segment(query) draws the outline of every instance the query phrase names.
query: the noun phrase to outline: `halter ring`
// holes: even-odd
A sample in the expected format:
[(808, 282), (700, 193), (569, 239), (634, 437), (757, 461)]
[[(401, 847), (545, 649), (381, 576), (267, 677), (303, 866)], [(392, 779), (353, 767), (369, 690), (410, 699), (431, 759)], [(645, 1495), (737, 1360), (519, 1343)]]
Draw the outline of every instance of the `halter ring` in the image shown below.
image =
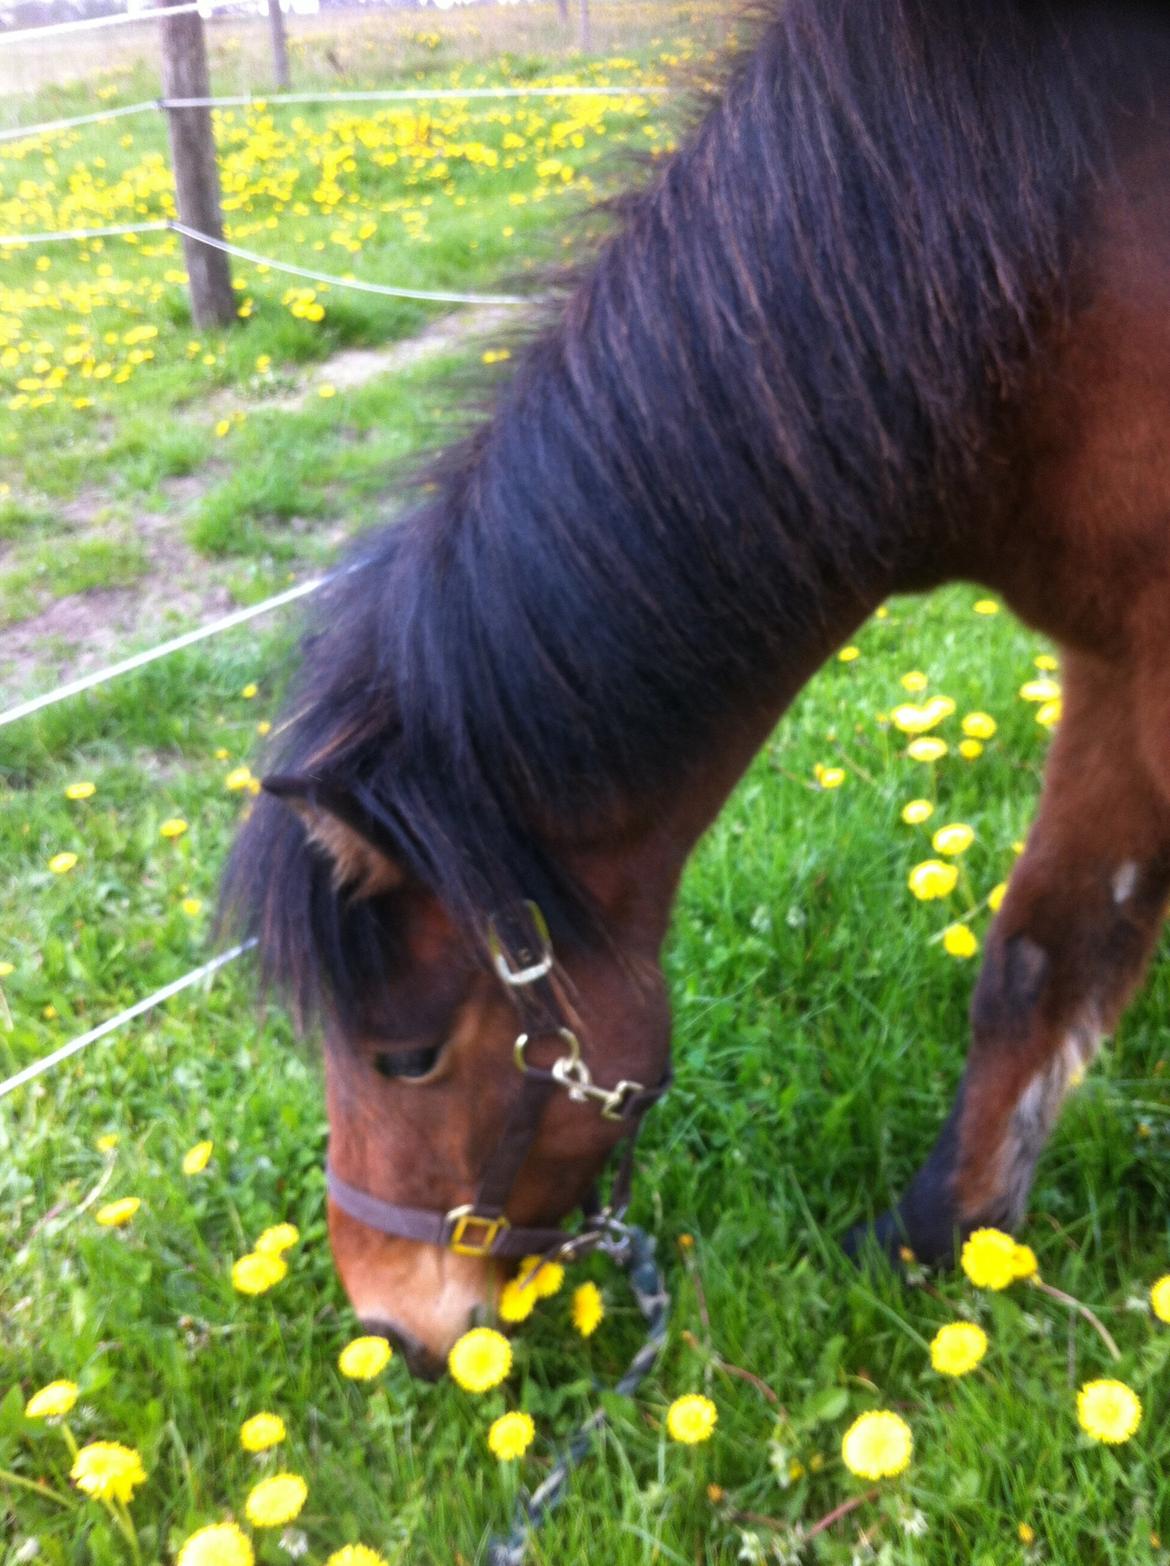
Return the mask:
[[(576, 1072), (578, 1065), (584, 1070), (588, 1079), (588, 1070), (581, 1059), (580, 1043), (575, 1033), (567, 1027), (559, 1027), (554, 1031), (568, 1049), (568, 1054), (559, 1058), (550, 1069), (558, 1081), (563, 1081), (563, 1071)], [(523, 1073), (527, 1071), (526, 1050), (531, 1038), (544, 1036), (522, 1032), (517, 1036), (513, 1048), (513, 1058), (517, 1069)]]

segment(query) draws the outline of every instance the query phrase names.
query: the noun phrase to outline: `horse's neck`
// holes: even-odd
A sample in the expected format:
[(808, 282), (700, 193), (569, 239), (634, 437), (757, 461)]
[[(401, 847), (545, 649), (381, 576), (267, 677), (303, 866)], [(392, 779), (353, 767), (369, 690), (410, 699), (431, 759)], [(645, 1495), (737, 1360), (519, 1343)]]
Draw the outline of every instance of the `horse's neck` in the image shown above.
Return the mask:
[(795, 697), (826, 660), (843, 644), (885, 597), (888, 583), (875, 583), (872, 597), (843, 599), (808, 635), (802, 645), (792, 647), (782, 669), (762, 669), (755, 700), (744, 702), (729, 714), (717, 737), (655, 800), (641, 803), (626, 830), (606, 845), (574, 858), (573, 868), (604, 908), (621, 907), (622, 936), (636, 949), (654, 951), (664, 938), (679, 881), (691, 853)]

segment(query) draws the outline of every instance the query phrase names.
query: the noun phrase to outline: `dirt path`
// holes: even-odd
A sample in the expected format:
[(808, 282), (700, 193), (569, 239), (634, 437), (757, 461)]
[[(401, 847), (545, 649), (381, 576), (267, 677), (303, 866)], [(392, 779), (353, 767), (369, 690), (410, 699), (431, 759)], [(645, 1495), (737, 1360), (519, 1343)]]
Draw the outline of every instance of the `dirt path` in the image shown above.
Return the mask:
[[(222, 478), (222, 469), (212, 477), (207, 471), (163, 484), (167, 511), (139, 513), (134, 519), (134, 531), (147, 553), (146, 571), (130, 585), (89, 590), (54, 600), (32, 616), (0, 628), (0, 706), (5, 706), (76, 677), (230, 611), (237, 604), (228, 583), (240, 575), (239, 561), (212, 562), (187, 545), (175, 518)], [(280, 397), (247, 402), (225, 392), (201, 406), (201, 416), (213, 421), (229, 409), (295, 412), (306, 405), (323, 382), (348, 391), (385, 375), (396, 374), (497, 332), (515, 318), (515, 310), (506, 306), (479, 306), (439, 319), (415, 336), (377, 349), (350, 349), (307, 367), (295, 390)], [(109, 495), (96, 491), (78, 498), (67, 507), (72, 537), (101, 529), (111, 504)]]

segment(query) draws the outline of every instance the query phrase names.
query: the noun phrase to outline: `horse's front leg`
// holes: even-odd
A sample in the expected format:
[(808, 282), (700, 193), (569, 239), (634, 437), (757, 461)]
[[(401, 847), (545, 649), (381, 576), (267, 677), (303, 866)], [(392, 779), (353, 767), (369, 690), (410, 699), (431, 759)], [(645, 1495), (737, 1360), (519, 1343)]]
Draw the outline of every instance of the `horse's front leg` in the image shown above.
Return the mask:
[(948, 1260), (958, 1239), (983, 1224), (1011, 1229), (1025, 1210), (1035, 1164), (1070, 1085), (1079, 1079), (1140, 978), (1163, 918), (1170, 886), (1170, 805), (1157, 779), (1148, 726), (1164, 674), (1070, 655), (1064, 667), (1064, 715), (1052, 747), (1040, 812), (993, 926), (971, 1008), (972, 1045), (956, 1102), (935, 1147), (896, 1208), (878, 1221), (876, 1236), (888, 1250), (907, 1245), (923, 1260)]

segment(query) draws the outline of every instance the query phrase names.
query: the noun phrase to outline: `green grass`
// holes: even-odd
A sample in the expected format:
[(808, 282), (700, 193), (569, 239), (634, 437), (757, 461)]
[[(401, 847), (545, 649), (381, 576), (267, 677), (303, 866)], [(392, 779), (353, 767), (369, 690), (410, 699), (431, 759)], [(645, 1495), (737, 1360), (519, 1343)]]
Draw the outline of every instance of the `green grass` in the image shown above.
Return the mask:
[[(635, 1216), (657, 1231), (676, 1303), (669, 1350), (638, 1403), (615, 1408), (613, 1426), (534, 1559), (735, 1560), (744, 1529), (769, 1543), (863, 1492), (836, 1456), (842, 1429), (863, 1408), (892, 1405), (912, 1422), (917, 1452), (910, 1472), (806, 1547), (808, 1560), (849, 1562), (861, 1530), (896, 1562), (1157, 1561), (1167, 1499), (1163, 1381), (1170, 1336), (1130, 1304), (1165, 1267), (1167, 1095), (1161, 1029), (1168, 975), (1161, 970), (1072, 1104), (1042, 1162), (1026, 1231), (1047, 1278), (1097, 1309), (1123, 1347), (1119, 1374), (1141, 1392), (1148, 1412), (1137, 1439), (1114, 1454), (1078, 1435), (1072, 1410), (1075, 1385), (1115, 1369), (1090, 1326), (1022, 1286), (995, 1298), (943, 1277), (938, 1294), (849, 1266), (836, 1243), (851, 1221), (881, 1208), (904, 1184), (944, 1116), (960, 1070), (973, 965), (947, 958), (934, 937), (968, 905), (962, 890), (945, 910), (910, 898), (905, 875), (928, 852), (927, 831), (898, 821), (905, 799), (938, 791), (936, 818), (970, 821), (978, 837), (964, 858), (972, 907), (1009, 871), (1031, 810), (1047, 738), (1016, 693), (1040, 644), (1009, 621), (972, 618), (970, 590), (953, 590), (867, 625), (855, 664), (828, 666), (794, 707), (698, 850), (683, 889), (666, 956), (676, 1013), (677, 1086), (646, 1128)], [(236, 1448), (238, 1422), (264, 1406), (281, 1412), (291, 1432), (282, 1461), (310, 1479), (304, 1526), (314, 1559), (359, 1536), (401, 1562), (468, 1561), (507, 1512), (515, 1478), (484, 1451), (486, 1423), (507, 1405), (533, 1411), (541, 1440), (521, 1476), (529, 1482), (638, 1342), (637, 1320), (620, 1286), (595, 1259), (580, 1268), (605, 1286), (611, 1314), (589, 1345), (574, 1338), (560, 1297), (518, 1332), (516, 1373), (505, 1390), (476, 1402), (449, 1385), (413, 1385), (396, 1362), (371, 1392), (342, 1381), (333, 1362), (355, 1327), (331, 1268), (322, 1222), (324, 1119), (318, 1069), (275, 1010), (257, 1013), (243, 966), (197, 997), (186, 996), (8, 1101), (0, 1131), (0, 1228), (6, 1261), (1, 1313), (9, 1398), (0, 1386), (0, 1468), (69, 1492), (61, 1437), (22, 1419), (22, 1397), (56, 1375), (81, 1382), (76, 1437), (123, 1439), (141, 1448), (151, 1477), (132, 1507), (146, 1559), (164, 1558), (192, 1528), (235, 1512), (263, 1465)], [(194, 964), (204, 953), (205, 917), (182, 912), (184, 897), (210, 899), (239, 805), (222, 778), (257, 746), (256, 723), (272, 715), (289, 644), (283, 630), (222, 639), (14, 731), (0, 810), (0, 851), (11, 872), (0, 902), (12, 1026), (0, 1058), (14, 1067)], [(915, 666), (958, 702), (958, 711), (989, 710), (1001, 723), (983, 758), (924, 767), (905, 758), (899, 736), (875, 719), (903, 696), (897, 677)], [(7, 1487), (13, 1546), (34, 1535), (46, 1560), (123, 1561), (127, 1550), (97, 1505), (65, 1506)], [(232, 1294), (229, 1265), (266, 1223), (292, 1219), (304, 1234), (286, 1283), (257, 1301)], [(993, 1342), (985, 1367), (961, 1384), (931, 1374), (924, 1346), (956, 1309), (985, 1323)], [(661, 1415), (674, 1394), (705, 1388), (721, 1410), (713, 1443), (690, 1452), (664, 1443)], [(81, 1205), (106, 1168), (95, 1138), (120, 1133), (106, 1195), (140, 1194), (144, 1209), (125, 1232), (101, 1232)], [(177, 1170), (183, 1149), (205, 1135), (217, 1143), (209, 1171), (188, 1181)], [(843, 764), (848, 781), (833, 793), (809, 786), (816, 762)], [(80, 853), (77, 870), (54, 878), (46, 860), (65, 847)], [(192, 823), (177, 844), (159, 839), (158, 824), (175, 813)], [(67, 803), (62, 788), (82, 776), (98, 783), (91, 801)], [(727, 1362), (765, 1380), (781, 1405), (719, 1367)], [(770, 1517), (781, 1531), (735, 1521), (738, 1512)], [(1036, 1555), (1017, 1541), (1020, 1522), (1036, 1530)], [(906, 1535), (901, 1522), (921, 1512), (927, 1532)]]
[[(1076, 1385), (1114, 1368), (1090, 1325), (1023, 1286), (992, 1298), (953, 1276), (910, 1284), (847, 1264), (838, 1237), (897, 1196), (931, 1142), (958, 1084), (975, 963), (948, 958), (938, 936), (964, 912), (982, 940), (987, 893), (1010, 873), (1038, 788), (1048, 737), (1017, 693), (1042, 645), (1006, 617), (973, 617), (974, 590), (954, 589), (869, 622), (855, 663), (830, 663), (788, 714), (693, 857), (665, 954), (674, 1007), (677, 1085), (644, 1132), (634, 1217), (656, 1231), (676, 1306), (667, 1354), (635, 1404), (613, 1405), (611, 1428), (533, 1553), (534, 1562), (882, 1561), (917, 1566), (1000, 1566), (1031, 1561), (1162, 1564), (1170, 1515), (1164, 1387), (1170, 1335), (1134, 1304), (1165, 1269), (1170, 1107), (1163, 1028), (1170, 976), (1162, 966), (1070, 1107), (1041, 1163), (1025, 1233), (1047, 1279), (1097, 1309), (1123, 1349), (1119, 1370), (1147, 1404), (1139, 1436), (1115, 1454), (1080, 1437), (1072, 1410)], [(0, 1103), (0, 1566), (27, 1559), (30, 1538), (51, 1566), (120, 1566), (131, 1553), (104, 1510), (72, 1492), (62, 1433), (23, 1418), (26, 1395), (60, 1375), (80, 1382), (76, 1439), (119, 1439), (140, 1448), (150, 1477), (132, 1505), (143, 1561), (168, 1563), (189, 1531), (241, 1511), (250, 1483), (274, 1464), (238, 1450), (241, 1419), (270, 1407), (289, 1424), (282, 1462), (310, 1481), (303, 1527), (313, 1566), (360, 1538), (397, 1564), (470, 1562), (640, 1341), (636, 1312), (598, 1258), (576, 1269), (605, 1287), (608, 1319), (586, 1345), (569, 1328), (566, 1297), (549, 1300), (516, 1335), (516, 1374), (486, 1399), (410, 1382), (398, 1362), (369, 1390), (339, 1376), (336, 1353), (356, 1328), (329, 1259), (322, 1218), (325, 1117), (316, 1048), (297, 1045), (280, 1010), (257, 1003), (245, 961)], [(344, 346), (393, 341), (432, 317), (415, 307), (331, 296), (323, 322), (293, 319), (278, 281), (247, 274), (256, 312), (238, 331), (192, 339), (178, 286), (155, 287), (173, 257), (113, 254), (142, 296), (102, 303), (87, 332), (159, 325), (153, 352), (122, 385), (104, 377), (89, 408), (14, 409), (0, 434), (0, 612), (25, 615), (57, 596), (139, 578), (145, 512), (163, 518), (187, 574), (255, 602), (394, 507), (394, 465), (458, 428), (469, 347), (321, 400), (319, 361)], [(231, 769), (258, 758), (292, 660), (295, 610), (226, 635), (3, 731), (0, 759), (0, 1075), (20, 1067), (205, 959), (217, 877), (245, 799), (224, 787)], [(491, 285), (532, 250), (560, 251), (569, 197), (512, 206), (519, 172), (463, 168), (424, 242), (388, 225), (351, 264), (359, 274)], [(450, 72), (529, 81), (567, 66), (518, 9), (508, 58), (487, 12), (406, 31), (370, 60), (367, 37), (341, 46), (355, 86)], [(964, 711), (989, 710), (1000, 726), (979, 760), (914, 764), (885, 720), (913, 667), (958, 703), (942, 731), (954, 746)], [(839, 1462), (840, 1436), (856, 1413), (879, 1405), (901, 1410), (916, 1435), (912, 1468), (872, 1501)], [(3, 284), (32, 298), (2, 332), (64, 352), (79, 316), (34, 302), (38, 276), (93, 284), (101, 260), (59, 257), (44, 274), (30, 255), (3, 258)], [(255, 1301), (232, 1292), (229, 1267), (263, 1227), (286, 1218), (302, 1229), (287, 1282)], [(905, 879), (946, 819), (974, 826), (962, 885), (945, 906), (914, 902)], [(984, 1322), (993, 1344), (984, 1368), (955, 1384), (930, 1373), (925, 1344), (955, 1310)], [(713, 1442), (690, 1452), (665, 1442), (662, 1418), (671, 1397), (706, 1389), (721, 1414)], [(483, 1446), (488, 1421), (509, 1405), (533, 1412), (539, 1442), (519, 1471), (499, 1468)], [(115, 180), (155, 145), (135, 124), (132, 144), (86, 132), (69, 155)], [(282, 244), (329, 244), (330, 217), (298, 218), (257, 194), (251, 221), (277, 217)], [(645, 19), (621, 69), (631, 77), (687, 49)], [(359, 168), (353, 207), (397, 201), (410, 170)], [(93, 83), (45, 86), (27, 116), (90, 108)], [(123, 1232), (94, 1224), (100, 1198), (139, 1194), (143, 1209)], [(155, 90), (133, 60), (108, 81), (120, 102)], [(216, 59), (217, 86), (250, 86), (247, 61), (225, 48)], [(209, 1170), (184, 1179), (182, 1151), (205, 1136), (216, 1142)], [(922, 793), (938, 800), (928, 827), (902, 825), (901, 804)], [(596, 138), (564, 156), (602, 186)], [(59, 185), (44, 148), (25, 154), (21, 175)], [(796, 1537), (849, 1500), (862, 1503), (797, 1551)], [(305, 80), (327, 79), (311, 41), (297, 46)], [(607, 137), (644, 142), (644, 120), (616, 118)], [(845, 768), (841, 789), (814, 787), (817, 763)], [(64, 849), (79, 855), (75, 870), (54, 876), (47, 862)], [(172, 815), (190, 823), (177, 842), (158, 835)], [(94, 781), (91, 800), (68, 802), (66, 785)], [(0, 160), (0, 207), (14, 171)], [(335, 146), (324, 114), (306, 121)]]

